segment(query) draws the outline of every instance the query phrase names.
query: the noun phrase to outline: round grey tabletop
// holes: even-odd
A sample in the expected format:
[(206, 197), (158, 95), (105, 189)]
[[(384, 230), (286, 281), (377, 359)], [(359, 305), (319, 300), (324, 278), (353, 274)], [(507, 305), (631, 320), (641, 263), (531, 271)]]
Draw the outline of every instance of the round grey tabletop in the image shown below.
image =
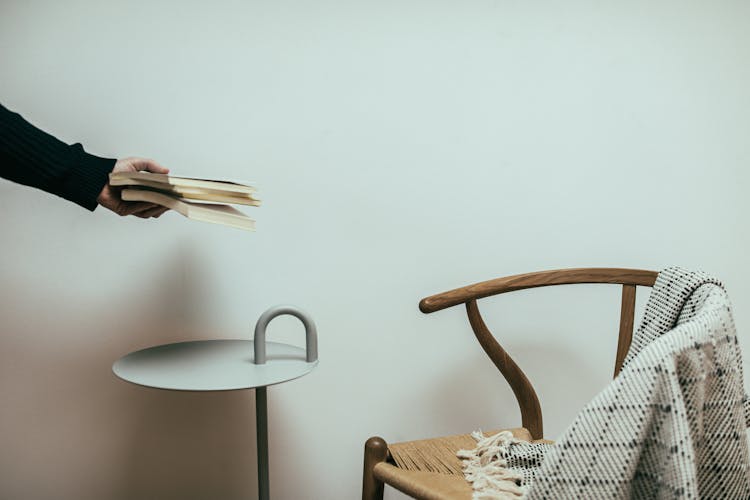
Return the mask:
[(282, 343), (266, 342), (267, 363), (258, 365), (254, 363), (253, 341), (224, 339), (182, 342), (157, 346), (133, 352), (117, 360), (112, 367), (114, 373), (122, 379), (139, 385), (163, 389), (194, 391), (215, 391), (245, 389), (268, 386), (288, 381), (305, 375), (318, 365), (318, 361), (307, 362), (305, 349)]

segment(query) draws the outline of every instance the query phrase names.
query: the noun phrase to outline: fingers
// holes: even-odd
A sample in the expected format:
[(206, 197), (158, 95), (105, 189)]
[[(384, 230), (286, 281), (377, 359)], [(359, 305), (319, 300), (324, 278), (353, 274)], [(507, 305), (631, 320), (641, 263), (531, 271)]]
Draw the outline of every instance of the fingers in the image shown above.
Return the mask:
[(155, 205), (150, 203), (144, 202), (120, 202), (117, 207), (115, 211), (119, 216), (137, 215), (142, 212), (152, 209)]
[(169, 209), (158, 205), (155, 205), (151, 208), (132, 214), (138, 217), (146, 219), (151, 218), (158, 218)]
[(97, 197), (97, 202), (102, 206), (114, 212), (120, 216), (124, 216), (133, 215), (142, 218), (157, 218), (170, 209), (166, 207), (148, 202), (134, 202), (121, 200), (118, 196), (114, 196), (112, 193), (108, 192)]

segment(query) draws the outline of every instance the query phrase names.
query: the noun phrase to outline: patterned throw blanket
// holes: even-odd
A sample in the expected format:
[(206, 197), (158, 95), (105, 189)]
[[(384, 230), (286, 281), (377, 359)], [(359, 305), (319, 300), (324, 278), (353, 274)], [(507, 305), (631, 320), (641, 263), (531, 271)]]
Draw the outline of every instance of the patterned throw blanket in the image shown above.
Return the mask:
[(520, 442), (505, 432), (486, 438), (477, 433), (477, 448), (460, 452), (466, 478), (473, 486), (475, 499), (529, 498), (597, 498), (750, 498), (750, 464), (746, 431), (750, 413), (743, 385), (742, 362), (729, 300), (721, 283), (705, 274), (669, 267), (660, 273), (650, 296), (642, 322), (634, 337), (621, 373), (580, 412), (572, 424), (555, 444), (535, 444)]

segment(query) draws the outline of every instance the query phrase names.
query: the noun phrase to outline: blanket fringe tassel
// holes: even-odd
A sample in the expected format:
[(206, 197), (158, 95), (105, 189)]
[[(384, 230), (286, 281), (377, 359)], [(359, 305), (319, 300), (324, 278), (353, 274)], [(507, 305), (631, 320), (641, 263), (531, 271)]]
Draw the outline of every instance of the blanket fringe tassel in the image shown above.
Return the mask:
[(506, 458), (512, 444), (519, 442), (510, 431), (503, 431), (485, 438), (481, 431), (474, 431), (471, 435), (477, 442), (476, 448), (471, 450), (459, 450), (457, 456), (462, 459), (465, 479), (473, 485), (473, 500), (494, 500), (517, 499), (523, 496), (525, 490), (521, 485), (522, 475), (507, 468)]

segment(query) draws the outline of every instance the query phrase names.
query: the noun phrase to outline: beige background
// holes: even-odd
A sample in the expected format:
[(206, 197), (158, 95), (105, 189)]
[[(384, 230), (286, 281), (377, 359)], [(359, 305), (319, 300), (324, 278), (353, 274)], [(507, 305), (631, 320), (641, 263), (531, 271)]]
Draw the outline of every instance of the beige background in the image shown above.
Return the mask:
[[(726, 280), (745, 352), (749, 352), (750, 272), (747, 265), (750, 108), (750, 7), (744, 2), (521, 2), (480, 0), (472, 2), (289, 2), (1, 2), (0, 11), (0, 102), (59, 137), (103, 156), (147, 155), (158, 159), (178, 173), (256, 180), (266, 204), (256, 211), (257, 234), (186, 221), (174, 213), (155, 221), (121, 219), (102, 209), (93, 214), (42, 192), (0, 181), (0, 499), (252, 499), (255, 489), (253, 393), (199, 394), (161, 392), (128, 385), (111, 375), (111, 362), (133, 349), (183, 339), (248, 337), (259, 313), (277, 302), (291, 302), (312, 311), (319, 325), (321, 365), (309, 377), (270, 390), (272, 495), (276, 499), (352, 499), (360, 494), (362, 442), (374, 433), (393, 441), (518, 423), (512, 395), (481, 353), (459, 308), (424, 317), (416, 308), (420, 297), (479, 280), (531, 270), (583, 266), (661, 267), (674, 264), (705, 269)], [(535, 383), (542, 398), (548, 436), (553, 438), (608, 380), (614, 355), (620, 290), (613, 286), (529, 291), (485, 301), (486, 318)], [(280, 318), (268, 337), (303, 343), (300, 325)]]

